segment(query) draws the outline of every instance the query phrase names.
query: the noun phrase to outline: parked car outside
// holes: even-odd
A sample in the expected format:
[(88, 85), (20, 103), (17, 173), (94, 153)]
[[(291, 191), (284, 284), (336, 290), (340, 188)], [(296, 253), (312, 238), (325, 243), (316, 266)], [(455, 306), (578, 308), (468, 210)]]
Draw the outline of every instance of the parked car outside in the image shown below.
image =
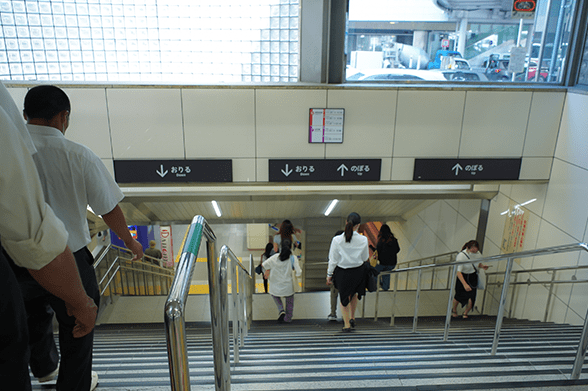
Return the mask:
[(464, 59), (460, 58), (456, 58), (452, 59), (447, 69), (456, 70), (469, 70), (472, 68), (471, 67), (468, 61)]
[(483, 72), (478, 72), (470, 70), (442, 70), (436, 71), (432, 70), (431, 72), (438, 72), (442, 74), (446, 80), (452, 81), (463, 82), (485, 82), (489, 80)]
[(357, 73), (347, 77), (347, 81), (426, 81), (446, 81), (445, 77), (439, 72), (412, 69), (396, 68), (384, 68), (380, 69), (359, 70)]

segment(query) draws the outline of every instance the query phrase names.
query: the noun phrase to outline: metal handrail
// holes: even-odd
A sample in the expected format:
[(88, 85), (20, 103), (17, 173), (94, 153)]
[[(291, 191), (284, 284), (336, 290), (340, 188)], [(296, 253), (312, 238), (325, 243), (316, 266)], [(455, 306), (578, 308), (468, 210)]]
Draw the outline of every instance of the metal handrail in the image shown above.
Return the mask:
[[(232, 313), (240, 318), (232, 324), (238, 333), (236, 338), (240, 338), (242, 343), (246, 330), (245, 323), (249, 328), (252, 298), (252, 293), (246, 277), (251, 278), (249, 273), (235, 255), (227, 246), (223, 246), (217, 262), (215, 247), (216, 237), (203, 216), (195, 216), (188, 230), (174, 280), (165, 307), (164, 313), (171, 385), (172, 391), (190, 391), (190, 383), (185, 326), (185, 307), (196, 260), (203, 235), (207, 240), (207, 258), (214, 366), (216, 390), (230, 391), (230, 346), (228, 334), (229, 327), (228, 316), (228, 260), (235, 261), (235, 267), (230, 268), (233, 272), (232, 283), (232, 293), (235, 309)], [(239, 295), (240, 304), (235, 304), (239, 292), (247, 292), (247, 301), (245, 305), (243, 295)], [(235, 357), (238, 361), (238, 342), (234, 346)], [(250, 255), (250, 266), (253, 267), (253, 259)], [(236, 277), (236, 273), (240, 273), (240, 278)]]
[[(229, 268), (231, 271), (231, 292), (233, 309), (232, 313), (233, 339), (234, 362), (239, 363), (239, 347), (244, 347), (244, 337), (245, 339), (251, 322), (250, 317), (252, 301), (252, 294), (250, 281), (245, 281), (252, 278), (248, 271), (226, 244), (221, 248), (219, 258), (221, 274), (227, 269), (228, 261), (231, 260), (235, 266)], [(220, 286), (221, 291), (226, 292), (228, 287), (224, 286)], [(225, 276), (221, 276), (219, 280), (226, 282), (227, 280)], [(250, 260), (252, 263), (252, 255), (250, 255)], [(227, 361), (222, 364), (227, 366)], [(245, 295), (237, 293), (245, 292)], [(228, 331), (228, 321), (226, 328)]]
[[(394, 295), (392, 306), (392, 319), (394, 315), (395, 300), (397, 288), (398, 275), (403, 272), (418, 271), (419, 275), (416, 298), (415, 309), (413, 320), (413, 332), (416, 331), (418, 316), (418, 302), (420, 294), (422, 273), (430, 269), (434, 269), (442, 267), (452, 267), (452, 275), (446, 317), (443, 340), (447, 341), (451, 316), (452, 304), (457, 276), (457, 266), (465, 264), (470, 264), (474, 262), (486, 264), (506, 260), (507, 264), (504, 274), (499, 308), (497, 316), (491, 354), (496, 354), (507, 298), (514, 259), (524, 258), (577, 251), (584, 251), (588, 252), (588, 245), (585, 243), (572, 244), (525, 251), (478, 258), (477, 259), (438, 265), (428, 265), (399, 269), (387, 272), (381, 272), (380, 275), (387, 274), (396, 274), (396, 279)], [(579, 377), (588, 346), (588, 309), (584, 323), (582, 335), (580, 339), (576, 356), (572, 370), (571, 379), (575, 380)], [(378, 279), (378, 293), (380, 284), (380, 277)]]
[[(117, 292), (112, 287), (118, 274), (128, 270), (132, 273), (133, 287), (136, 293), (140, 284), (137, 283), (135, 272), (142, 274), (146, 293), (149, 282), (147, 277), (151, 276), (151, 281), (155, 288), (155, 278), (159, 278), (159, 282), (163, 285), (162, 281), (166, 281), (166, 286), (173, 276), (173, 269), (140, 260), (135, 261), (129, 266), (123, 264), (124, 261), (131, 262), (132, 254), (129, 249), (110, 244), (105, 247), (100, 256), (93, 264), (94, 270), (98, 270), (103, 263), (106, 262), (106, 270), (103, 274), (98, 284), (102, 287), (99, 295), (103, 296), (108, 290), (111, 303), (113, 302), (112, 295)], [(109, 256), (112, 250), (116, 250), (118, 255), (112, 259), (112, 263), (108, 264)], [(142, 265), (148, 269), (141, 269), (134, 267), (138, 265)], [(128, 258), (123, 257), (122, 254), (131, 254)], [(130, 292), (130, 288), (127, 279), (127, 291)], [(124, 293), (124, 288), (121, 283), (121, 288)]]
[[(187, 300), (193, 272), (202, 237), (205, 236), (207, 240), (207, 254), (209, 265), (209, 280), (211, 272), (216, 278), (217, 272), (214, 266), (215, 256), (214, 245), (216, 237), (202, 216), (195, 216), (188, 230), (187, 234), (170, 292), (165, 305), (164, 318), (166, 333), (171, 385), (172, 390), (190, 390), (190, 384), (185, 327), (185, 305)], [(211, 288), (210, 296), (211, 304), (211, 315), (213, 304), (216, 309), (216, 289)], [(218, 319), (213, 318), (213, 340), (216, 333)], [(217, 355), (221, 353), (214, 349), (215, 367), (215, 377), (217, 365)], [(225, 354), (228, 356), (228, 346)]]

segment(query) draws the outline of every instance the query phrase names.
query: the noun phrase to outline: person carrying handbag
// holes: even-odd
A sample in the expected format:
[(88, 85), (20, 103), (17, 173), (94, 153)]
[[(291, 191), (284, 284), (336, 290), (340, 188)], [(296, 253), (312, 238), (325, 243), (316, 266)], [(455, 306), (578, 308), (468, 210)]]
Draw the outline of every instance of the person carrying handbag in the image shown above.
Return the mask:
[[(468, 319), (468, 314), (474, 306), (478, 284), (478, 270), (474, 264), (475, 262), (465, 264), (457, 266), (457, 278), (453, 303), (452, 313), (452, 317), (457, 318), (457, 305), (461, 303), (462, 307), (466, 307), (462, 315), (464, 319)], [(474, 240), (470, 240), (462, 246), (462, 250), (456, 257), (456, 262), (464, 261), (478, 257), (479, 247), (479, 243)], [(487, 270), (488, 266), (479, 263), (477, 268)]]

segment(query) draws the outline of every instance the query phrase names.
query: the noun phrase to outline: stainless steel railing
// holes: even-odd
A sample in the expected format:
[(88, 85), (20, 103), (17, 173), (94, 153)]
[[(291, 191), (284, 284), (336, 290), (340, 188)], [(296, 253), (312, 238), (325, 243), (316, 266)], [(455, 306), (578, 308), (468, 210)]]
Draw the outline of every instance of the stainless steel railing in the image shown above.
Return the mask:
[[(452, 304), (457, 276), (457, 265), (473, 263), (472, 262), (488, 264), (506, 260), (507, 262), (502, 283), (502, 288), (499, 307), (496, 322), (492, 346), (491, 354), (495, 355), (497, 350), (510, 284), (514, 259), (526, 258), (578, 251), (584, 251), (588, 252), (588, 245), (585, 243), (579, 243), (552, 247), (486, 257), (460, 262), (453, 262), (441, 265), (430, 265), (399, 269), (389, 272), (381, 272), (378, 278), (378, 287), (380, 286), (381, 276), (385, 274), (393, 274), (397, 276), (402, 273), (418, 272), (418, 276), (413, 323), (413, 332), (415, 332), (418, 324), (418, 307), (421, 289), (423, 272), (440, 268), (445, 267), (451, 268), (451, 283), (449, 287), (450, 291), (448, 300), (443, 340), (447, 341), (451, 317)], [(572, 370), (571, 379), (575, 380), (579, 377), (586, 354), (586, 350), (588, 347), (588, 310), (585, 318), (582, 335), (580, 339), (576, 356)], [(392, 316), (391, 325), (393, 323), (396, 293), (398, 286), (396, 278), (393, 300), (392, 301)], [(529, 269), (525, 272), (529, 273)]]
[(132, 253), (127, 249), (110, 244), (103, 249), (100, 255), (95, 261), (93, 265), (98, 281), (101, 296), (105, 296), (109, 297), (112, 304), (113, 295), (159, 295), (168, 294), (170, 285), (174, 275), (174, 270), (166, 267), (162, 267), (156, 259), (148, 259), (152, 262), (132, 261)]
[[(209, 285), (215, 383), (216, 390), (230, 391), (230, 353), (228, 311), (228, 275), (231, 270), (234, 320), (233, 325), (235, 340), (240, 342), (241, 346), (251, 321), (251, 308), (252, 296), (250, 275), (228, 247), (223, 246), (217, 262), (215, 247), (216, 237), (203, 216), (195, 216), (188, 230), (171, 290), (165, 305), (164, 313), (171, 385), (173, 391), (190, 391), (190, 382), (185, 327), (185, 308), (195, 263), (203, 235), (207, 241), (208, 281)], [(238, 343), (234, 343), (234, 358), (238, 361)], [(253, 261), (250, 255), (250, 267), (253, 268)], [(233, 261), (233, 266), (229, 267), (229, 260)]]

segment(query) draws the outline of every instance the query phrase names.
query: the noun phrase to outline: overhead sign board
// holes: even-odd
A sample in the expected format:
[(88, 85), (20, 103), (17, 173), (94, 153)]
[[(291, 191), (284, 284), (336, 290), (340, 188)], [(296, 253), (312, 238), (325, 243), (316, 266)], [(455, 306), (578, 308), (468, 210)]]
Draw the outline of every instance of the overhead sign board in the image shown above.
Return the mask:
[(309, 143), (343, 143), (344, 109), (311, 108), (309, 116)]
[(413, 180), (418, 181), (446, 181), (444, 180), (459, 181), (494, 180), (518, 180), (519, 177), (522, 158), (511, 159), (507, 158), (503, 159), (499, 158), (494, 159), (489, 158), (487, 159), (415, 159)]
[(269, 159), (269, 182), (276, 182), (307, 181), (380, 181), (381, 163), (381, 159), (308, 159), (304, 160), (274, 159)]
[(188, 182), (232, 182), (232, 160), (114, 160), (115, 179), (117, 183), (166, 183), (173, 182), (177, 183)]

